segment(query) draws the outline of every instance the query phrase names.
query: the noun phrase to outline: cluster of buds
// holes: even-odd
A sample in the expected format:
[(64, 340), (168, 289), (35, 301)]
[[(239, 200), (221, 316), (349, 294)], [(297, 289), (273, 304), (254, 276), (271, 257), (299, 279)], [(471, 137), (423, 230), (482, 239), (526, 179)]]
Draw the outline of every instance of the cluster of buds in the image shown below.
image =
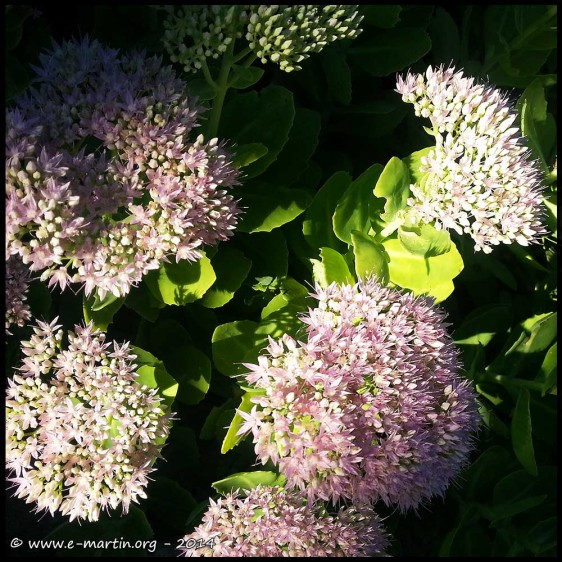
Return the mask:
[(449, 484), (466, 464), (479, 421), (478, 406), (471, 385), (459, 376), (458, 354), (447, 331), (443, 313), (428, 300), (381, 287), (373, 279), (355, 286), (331, 284), (327, 289), (316, 288), (318, 305), (302, 318), (307, 327), (306, 342), (298, 342), (287, 336), (278, 341), (271, 340), (266, 353), (259, 357), (258, 364), (248, 364), (247, 382), (263, 392), (251, 398), (255, 405), (250, 413), (238, 412), (245, 419), (239, 433), (252, 433), (257, 455), (261, 462), (274, 461), (287, 479), (287, 486), (307, 492), (310, 501), (348, 499), (361, 503), (371, 503), (380, 499), (403, 510), (414, 508), (435, 495), (443, 495)]
[(188, 137), (196, 126), (200, 109), (186, 94), (186, 85), (176, 77), (171, 67), (163, 67), (160, 59), (139, 53), (123, 55), (86, 38), (79, 42), (65, 42), (42, 56), (36, 86), (18, 100), (16, 108), (7, 111), (6, 156), (6, 175), (7, 255), (18, 255), (31, 271), (42, 271), (41, 278), (64, 289), (68, 283), (82, 283), (87, 295), (96, 290), (101, 299), (108, 293), (122, 297), (151, 270), (170, 258), (195, 261), (200, 258), (203, 245), (213, 245), (231, 235), (236, 225), (239, 209), (227, 189), (237, 183), (237, 174), (222, 144), (216, 138), (206, 142), (200, 134), (193, 143)]
[(425, 222), (433, 224), (436, 228), (451, 229), (460, 234), (467, 233), (474, 239), (475, 249), (490, 253), (495, 245), (517, 243), (525, 246), (539, 239), (546, 231), (542, 224), (543, 202), (540, 170), (521, 136), (521, 130), (516, 126), (517, 112), (512, 108), (507, 96), (495, 88), (479, 83), (453, 68), (429, 68), (425, 74), (407, 74), (405, 78), (398, 77), (397, 90), (404, 101), (414, 105), (416, 115), (430, 119), (437, 146), (422, 159), (421, 172), (426, 174), (422, 182), (410, 186), (412, 196), (409, 200), (404, 219), (412, 223)]
[(163, 41), (172, 61), (182, 63), (186, 72), (196, 72), (206, 64), (206, 59), (215, 59), (222, 55), (232, 43), (244, 35), (250, 48), (263, 63), (270, 61), (278, 65), (285, 73), (301, 69), (300, 63), (313, 53), (319, 52), (329, 43), (342, 39), (354, 39), (361, 31), (358, 27), (362, 20), (355, 5), (248, 5), (226, 6), (215, 5), (211, 6), (196, 6), (166, 7), (169, 12), (164, 24), (166, 29)]
[(15, 495), (30, 503), (35, 502), (37, 511), (60, 512), (70, 518), (96, 521), (103, 510), (116, 509), (120, 504), (125, 514), (131, 503), (146, 497), (144, 490), (169, 430), (169, 415), (164, 412), (156, 390), (138, 383), (134, 356), (127, 343), (106, 342), (104, 334), (90, 326), (77, 326), (67, 334), (68, 346), (63, 350), (64, 333), (54, 319), (53, 323), (38, 322), (30, 341), (22, 342), (22, 350), (25, 356), (18, 374), (8, 380), (6, 407), (6, 466), (12, 473), (10, 480), (16, 487)]
[(28, 304), (26, 303), (27, 295), (30, 279), (30, 273), (27, 267), (16, 257), (11, 257), (6, 263), (6, 271), (5, 276), (6, 282), (5, 303), (6, 307), (5, 328), (7, 334), (11, 333), (9, 330), (12, 325), (22, 326), (29, 320), (31, 313)]
[(251, 557), (330, 556), (335, 557), (384, 555), (388, 540), (377, 517), (368, 511), (354, 508), (341, 508), (337, 515), (331, 516), (324, 509), (308, 503), (304, 495), (278, 487), (258, 486), (247, 493), (247, 497), (241, 498), (237, 492), (231, 493), (215, 501), (211, 500), (209, 510), (204, 514), (202, 523), (190, 534), (183, 538), (182, 554), (191, 557)]

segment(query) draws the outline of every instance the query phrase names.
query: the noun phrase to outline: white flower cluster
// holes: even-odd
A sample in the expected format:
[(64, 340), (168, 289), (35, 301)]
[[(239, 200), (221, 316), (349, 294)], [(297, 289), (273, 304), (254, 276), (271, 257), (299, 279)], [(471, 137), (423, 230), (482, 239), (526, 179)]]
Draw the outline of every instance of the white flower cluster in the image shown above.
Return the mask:
[(120, 503), (125, 514), (131, 503), (147, 496), (144, 491), (163, 442), (169, 431), (169, 415), (164, 413), (155, 390), (137, 382), (135, 358), (127, 344), (106, 343), (104, 334), (88, 326), (76, 326), (75, 331), (68, 333), (68, 349), (62, 350), (63, 332), (54, 320), (52, 324), (38, 322), (31, 340), (21, 345), (26, 356), (20, 369), (21, 374), (8, 379), (6, 406), (6, 466), (13, 474), (9, 480), (15, 484), (17, 497), (26, 498), (27, 503), (35, 502), (37, 511), (46, 510), (53, 514), (58, 510), (69, 518), (96, 521), (103, 509), (116, 509)]
[(437, 146), (422, 159), (421, 171), (427, 174), (422, 182), (410, 186), (412, 197), (408, 201), (406, 219), (414, 223), (421, 221), (432, 223), (436, 228), (452, 229), (460, 234), (467, 233), (475, 240), (475, 249), (489, 253), (496, 244), (516, 242), (525, 246), (547, 232), (541, 224), (542, 202), (540, 171), (523, 141), (520, 129), (515, 123), (518, 115), (511, 106), (508, 97), (495, 88), (476, 82), (474, 78), (464, 77), (463, 72), (441, 66), (436, 69), (429, 67), (425, 74), (407, 74), (405, 78), (398, 77), (397, 91), (405, 102), (414, 104), (416, 115), (430, 119)]

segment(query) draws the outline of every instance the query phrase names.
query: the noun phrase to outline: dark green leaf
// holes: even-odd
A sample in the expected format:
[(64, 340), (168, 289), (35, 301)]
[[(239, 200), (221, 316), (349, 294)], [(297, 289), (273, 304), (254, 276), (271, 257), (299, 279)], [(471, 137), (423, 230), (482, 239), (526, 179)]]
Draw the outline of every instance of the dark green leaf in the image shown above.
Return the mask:
[(309, 164), (310, 159), (314, 153), (318, 144), (321, 125), (320, 113), (304, 108), (297, 108), (287, 142), (283, 147), (276, 160), (267, 170), (262, 179), (274, 185), (281, 185), (288, 187), (298, 181)]
[(512, 424), (512, 440), (514, 451), (516, 456), (523, 466), (529, 473), (535, 476), (538, 474), (532, 437), (532, 425), (529, 405), (530, 397), (529, 390), (521, 387), (513, 415)]
[(417, 61), (431, 49), (431, 41), (428, 35), (423, 29), (415, 28), (397, 28), (388, 30), (384, 29), (378, 31), (369, 38), (369, 42), (360, 47), (352, 47), (350, 50), (353, 60), (369, 73), (374, 76), (387, 76), (395, 72), (402, 70)]
[(259, 325), (255, 322), (247, 320), (242, 320), (220, 325), (216, 328), (212, 338), (212, 348), (213, 360), (216, 367), (221, 373), (227, 376), (235, 376), (247, 370), (242, 364), (247, 353), (258, 345), (264, 346), (268, 338), (263, 335), (257, 335), (256, 331)]
[(260, 159), (268, 153), (267, 147), (260, 143), (248, 143), (236, 147), (236, 151), (233, 160), (233, 164), (238, 168), (245, 167)]
[(264, 73), (264, 69), (252, 66), (248, 67), (241, 65), (234, 64), (231, 68), (231, 77), (229, 80), (229, 86), (236, 89), (244, 89), (250, 87), (260, 80)]
[(118, 298), (111, 295), (114, 298), (109, 298), (107, 303), (98, 303), (99, 308), (96, 311), (93, 307), (98, 296), (91, 295), (88, 297), (84, 296), (83, 309), (84, 319), (86, 323), (92, 321), (95, 327), (103, 331), (106, 331), (109, 325), (113, 320), (113, 317), (121, 307), (125, 301), (125, 297)]
[(145, 282), (141, 282), (137, 287), (133, 287), (127, 296), (124, 305), (136, 312), (145, 319), (151, 322), (155, 322), (159, 315), (161, 308), (165, 306), (161, 300), (155, 298), (151, 291), (148, 288)]
[(335, 100), (342, 104), (347, 105), (351, 102), (352, 91), (351, 72), (344, 54), (338, 51), (332, 50), (328, 50), (322, 60), (324, 71), (326, 75), (328, 90)]
[(343, 249), (343, 245), (334, 233), (332, 225), (332, 219), (337, 205), (344, 193), (351, 183), (351, 176), (346, 172), (335, 172), (325, 183), (317, 193), (311, 204), (306, 211), (303, 223), (303, 233), (305, 238), (312, 248), (324, 247), (329, 247), (336, 250)]
[(448, 65), (459, 60), (460, 53), (460, 36), (458, 28), (452, 16), (443, 8), (437, 7), (435, 11), (429, 27), (432, 48), (431, 52), (434, 64), (443, 64)]
[(287, 141), (293, 122), (295, 112), (292, 93), (281, 86), (271, 85), (262, 90), (259, 95), (255, 92), (240, 94), (232, 98), (224, 107), (221, 118), (220, 127), (220, 136), (231, 140), (239, 144), (260, 143), (267, 147), (268, 153), (255, 162), (246, 167), (245, 175), (249, 178), (260, 174), (275, 161), (279, 153)]
[(557, 523), (557, 517), (552, 517), (538, 523), (530, 529), (526, 537), (526, 545), (534, 554), (539, 555), (557, 546), (557, 534), (558, 530)]
[(397, 5), (362, 5), (359, 12), (364, 15), (364, 19), (361, 25), (370, 25), (381, 28), (393, 28), (400, 19), (400, 13), (402, 10), (401, 6)]
[(236, 192), (242, 199), (241, 206), (246, 208), (241, 220), (238, 225), (238, 230), (249, 233), (258, 232), (268, 232), (292, 220), (302, 213), (308, 206), (312, 199), (307, 191), (282, 187), (264, 185), (257, 188), (241, 188)]
[(16, 97), (24, 91), (31, 84), (31, 76), (26, 68), (18, 59), (15, 55), (7, 52), (5, 62), (5, 92), (6, 100), (10, 100)]
[(221, 246), (216, 255), (212, 258), (211, 263), (217, 277), (216, 281), (210, 289), (205, 294), (201, 302), (205, 306), (211, 308), (221, 307), (232, 299), (235, 293), (240, 287), (247, 276), (251, 268), (252, 262), (246, 258), (242, 252), (229, 246)]
[(199, 100), (211, 100), (215, 98), (216, 94), (216, 88), (210, 85), (205, 79), (199, 78), (194, 78), (189, 80), (188, 86), (188, 90), (189, 94), (195, 97)]
[(454, 332), (454, 340), (457, 345), (469, 345), (471, 346), (479, 344), (485, 347), (490, 342), (496, 333), (505, 333), (511, 325), (512, 319), (512, 311), (510, 307), (506, 305), (484, 305), (470, 312)]

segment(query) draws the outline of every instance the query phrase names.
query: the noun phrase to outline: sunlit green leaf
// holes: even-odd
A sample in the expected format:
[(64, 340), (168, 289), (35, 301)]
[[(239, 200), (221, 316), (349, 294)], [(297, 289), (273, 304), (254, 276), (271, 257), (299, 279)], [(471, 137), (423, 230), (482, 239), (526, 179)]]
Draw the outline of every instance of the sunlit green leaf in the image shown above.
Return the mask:
[(388, 258), (383, 246), (375, 241), (372, 237), (366, 235), (358, 231), (352, 231), (351, 236), (352, 236), (353, 250), (355, 257), (355, 270), (358, 278), (366, 279), (374, 275), (380, 283), (384, 285), (388, 282), (389, 277), (388, 264)]
[(322, 287), (326, 287), (333, 282), (340, 284), (354, 284), (355, 280), (349, 269), (344, 257), (338, 252), (330, 248), (320, 248), (320, 260), (311, 260), (313, 264), (313, 273), (315, 281), (319, 283)]
[(285, 477), (276, 473), (267, 471), (255, 471), (253, 472), (240, 472), (218, 481), (212, 483), (212, 487), (218, 492), (224, 494), (237, 490), (244, 491), (250, 491), (259, 485), (266, 486), (283, 486), (285, 482)]

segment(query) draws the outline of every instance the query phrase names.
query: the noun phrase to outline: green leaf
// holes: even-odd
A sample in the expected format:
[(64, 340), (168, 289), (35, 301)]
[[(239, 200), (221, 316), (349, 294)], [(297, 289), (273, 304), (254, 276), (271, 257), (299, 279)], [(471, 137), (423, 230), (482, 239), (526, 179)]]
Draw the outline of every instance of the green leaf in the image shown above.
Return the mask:
[(208, 100), (213, 100), (216, 96), (216, 88), (210, 85), (205, 79), (201, 78), (193, 78), (192, 80), (191, 78), (187, 87), (190, 95), (195, 97), (199, 100), (203, 101)]
[(191, 493), (180, 485), (175, 481), (160, 474), (152, 481), (151, 481), (147, 489), (147, 494), (148, 498), (143, 506), (150, 516), (156, 517), (158, 521), (166, 526), (167, 531), (175, 535), (180, 536), (185, 533), (187, 521), (193, 509), (196, 507), (197, 503)]
[(406, 249), (399, 239), (389, 239), (382, 243), (390, 259), (388, 264), (390, 281), (398, 286), (412, 290), (417, 295), (423, 294), (434, 297), (437, 303), (447, 298), (454, 291), (454, 285), (452, 281), (463, 269), (463, 260), (455, 245), (451, 242), (451, 248), (447, 253), (426, 258), (419, 255), (413, 254)]
[(523, 466), (531, 475), (535, 476), (538, 474), (532, 438), (532, 425), (529, 405), (530, 397), (529, 390), (521, 387), (512, 419), (512, 442), (515, 454), (517, 458)]
[(164, 263), (158, 270), (149, 272), (145, 278), (147, 286), (156, 298), (169, 305), (183, 305), (199, 300), (215, 282), (216, 276), (209, 259), (203, 255), (197, 262), (190, 262), (185, 260), (175, 263)]
[(240, 472), (218, 481), (212, 483), (212, 486), (218, 493), (225, 494), (238, 490), (243, 491), (249, 491), (255, 488), (259, 485), (266, 486), (283, 486), (285, 482), (285, 477), (270, 471), (255, 471), (253, 472)]
[(191, 337), (180, 323), (170, 318), (166, 318), (153, 326), (150, 332), (151, 348), (157, 351), (167, 370), (179, 384), (177, 399), (187, 405), (197, 404), (204, 398), (208, 391), (211, 378), (211, 363), (205, 354), (192, 344)]
[(263, 180), (274, 185), (281, 185), (288, 187), (298, 181), (309, 165), (310, 159), (314, 153), (318, 144), (321, 125), (321, 117), (319, 113), (305, 108), (297, 108), (295, 114), (292, 126), (289, 133), (289, 137), (276, 159), (266, 171)]
[(543, 384), (542, 396), (543, 396), (554, 388), (556, 388), (557, 382), (557, 343), (555, 342), (549, 349), (546, 354), (542, 364), (538, 375), (535, 380)]
[(256, 334), (258, 323), (247, 320), (243, 320), (220, 325), (215, 329), (212, 339), (212, 350), (213, 360), (216, 367), (221, 373), (229, 377), (238, 375), (247, 370), (242, 364), (247, 353), (259, 345), (264, 346), (267, 341), (267, 336)]
[(553, 312), (533, 316), (522, 323), (522, 327), (530, 336), (514, 348), (511, 349), (508, 353), (514, 352), (528, 354), (544, 351), (553, 341), (557, 334), (557, 313)]
[(537, 78), (530, 83), (519, 100), (517, 106), (519, 112), (521, 116), (521, 129), (535, 157), (539, 159), (544, 172), (548, 172), (548, 165), (546, 160), (545, 151), (541, 145), (541, 141), (538, 132), (539, 123), (546, 123), (547, 115), (547, 105), (545, 97), (545, 92), (541, 80)]
[(417, 27), (409, 28), (382, 29), (371, 35), (368, 41), (361, 46), (353, 47), (349, 50), (353, 60), (366, 71), (373, 76), (387, 76), (395, 72), (400, 71), (417, 61), (431, 49), (431, 39), (425, 31)]
[[(392, 157), (385, 167), (377, 181), (374, 190), (374, 195), (386, 199), (383, 213), (380, 218), (390, 226), (396, 217), (398, 211), (405, 207), (410, 191), (410, 178), (407, 165), (403, 161), (396, 157)], [(385, 236), (389, 235), (397, 228), (398, 224), (385, 229)]]
[(255, 405), (251, 400), (252, 397), (261, 394), (265, 394), (265, 390), (261, 389), (246, 391), (241, 398), (241, 402), (231, 422), (221, 447), (221, 454), (224, 454), (236, 446), (244, 437), (243, 435), (238, 435), (238, 432), (243, 423), (243, 419), (237, 411), (241, 411), (248, 414)]
[(31, 77), (27, 69), (13, 53), (6, 53), (5, 66), (5, 92), (6, 100), (10, 100), (16, 97), (20, 94), (24, 92), (31, 83)]
[(249, 275), (250, 279), (268, 276), (273, 278), (286, 276), (288, 271), (288, 250), (284, 235), (281, 229), (276, 229), (269, 233), (261, 232), (251, 234), (239, 233), (236, 236), (238, 244), (242, 249), (244, 253), (252, 262), (252, 267)]
[(229, 139), (238, 144), (259, 143), (267, 147), (268, 153), (255, 162), (246, 166), (245, 175), (248, 179), (264, 172), (275, 160), (288, 139), (295, 114), (292, 92), (282, 87), (275, 85), (270, 85), (262, 90), (259, 95), (254, 91), (234, 96), (224, 107), (220, 123), (220, 137)]
[(338, 202), (333, 217), (333, 222), (334, 232), (339, 239), (349, 244), (352, 244), (351, 233), (353, 229), (364, 233), (368, 233), (370, 226), (370, 215), (369, 211), (370, 203), (373, 198), (373, 189), (382, 171), (382, 165), (375, 164), (369, 168), (354, 181), (350, 185)]
[(98, 301), (98, 310), (93, 309), (98, 296), (91, 295), (87, 298), (84, 294), (83, 309), (84, 319), (86, 323), (93, 322), (94, 326), (102, 331), (106, 331), (114, 316), (121, 307), (125, 301), (125, 297), (118, 298), (111, 295), (112, 298), (107, 299), (108, 303)]
[(459, 60), (460, 52), (460, 36), (458, 28), (453, 18), (447, 11), (440, 7), (436, 7), (429, 29), (432, 44), (431, 53), (434, 64), (443, 64), (447, 65)]
[(361, 232), (353, 230), (351, 234), (355, 259), (355, 270), (358, 278), (366, 279), (372, 276), (376, 277), (379, 283), (386, 285), (389, 279), (388, 260), (383, 246), (375, 241), (372, 237), (366, 235)]
[(263, 185), (258, 188), (243, 188), (236, 191), (241, 198), (241, 206), (247, 208), (238, 225), (238, 231), (249, 233), (258, 232), (268, 232), (289, 222), (302, 213), (309, 205), (312, 199), (308, 191), (275, 186)]
[(454, 340), (456, 344), (462, 346), (466, 345), (473, 346), (479, 344), (483, 346), (487, 346), (496, 333), (505, 333), (511, 325), (512, 319), (512, 308), (506, 305), (494, 305), (481, 306), (470, 312), (464, 319), (454, 333)]
[(231, 77), (229, 81), (229, 87), (237, 89), (244, 89), (250, 87), (260, 80), (264, 73), (264, 69), (252, 66), (248, 67), (241, 65), (234, 64), (231, 68)]
[(161, 308), (165, 306), (163, 302), (155, 297), (148, 288), (145, 282), (141, 282), (137, 287), (133, 287), (127, 296), (124, 305), (135, 311), (143, 318), (151, 322), (155, 322), (159, 315)]
[(332, 219), (338, 202), (345, 192), (351, 183), (351, 176), (346, 172), (335, 172), (325, 183), (316, 194), (311, 204), (306, 211), (303, 223), (303, 233), (305, 238), (312, 248), (324, 247), (329, 247), (337, 250), (341, 249), (343, 245), (334, 233), (332, 225)]
[(252, 266), (252, 262), (246, 258), (242, 252), (230, 246), (221, 246), (216, 255), (212, 258), (211, 263), (217, 277), (216, 281), (210, 289), (205, 294), (202, 300), (202, 304), (209, 308), (218, 308), (229, 302), (245, 280)]
[(138, 384), (157, 389), (162, 398), (166, 409), (169, 409), (177, 393), (178, 385), (175, 379), (162, 367), (158, 366), (142, 365), (137, 370), (138, 376), (136, 380)]
[(431, 151), (435, 150), (435, 146), (432, 145), (418, 151), (414, 152), (408, 156), (402, 159), (403, 163), (407, 166), (410, 178), (409, 183), (414, 183), (421, 185), (425, 178), (427, 177), (428, 173), (420, 171), (422, 164), (422, 159), (428, 156)]
[(233, 160), (234, 167), (240, 168), (245, 167), (260, 159), (268, 153), (267, 147), (260, 143), (250, 143), (237, 146)]
[(444, 254), (450, 251), (451, 247), (451, 241), (450, 234), (444, 230), (438, 230), (430, 224), (422, 224), (424, 225), (414, 227), (402, 226), (398, 228), (398, 238), (406, 249), (412, 253), (420, 255), (428, 258)]
[(344, 54), (335, 50), (326, 50), (325, 54), (322, 60), (323, 69), (326, 76), (328, 91), (336, 101), (347, 106), (351, 101), (352, 91), (351, 72)]
[(338, 284), (354, 284), (355, 280), (349, 269), (344, 257), (338, 252), (330, 248), (324, 247), (320, 249), (320, 260), (311, 260), (313, 264), (313, 274), (315, 281), (319, 283), (322, 287), (326, 287), (335, 281)]
[(363, 5), (360, 10), (364, 17), (362, 25), (370, 25), (381, 28), (393, 28), (400, 19), (400, 12), (402, 11), (402, 7), (398, 5)]
[(556, 548), (557, 544), (558, 530), (557, 517), (552, 517), (539, 522), (529, 530), (525, 542), (527, 546), (534, 554), (539, 555), (551, 549)]

